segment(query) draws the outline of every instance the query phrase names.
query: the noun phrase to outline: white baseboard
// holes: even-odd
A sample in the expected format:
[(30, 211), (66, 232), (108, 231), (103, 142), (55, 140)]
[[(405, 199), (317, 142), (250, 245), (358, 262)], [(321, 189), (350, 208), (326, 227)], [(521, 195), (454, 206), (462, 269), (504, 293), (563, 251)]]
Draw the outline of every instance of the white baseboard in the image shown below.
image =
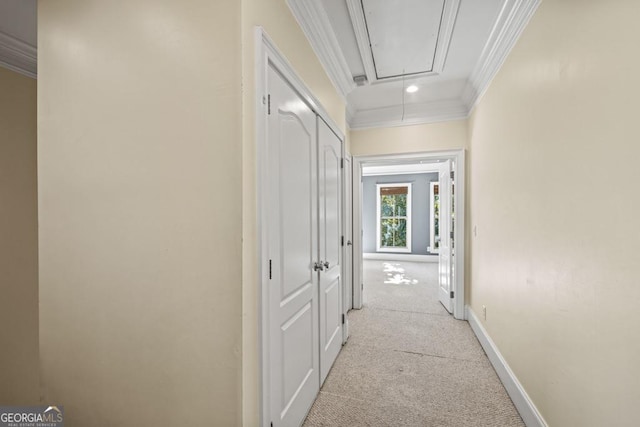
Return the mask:
[(547, 424), (542, 416), (507, 363), (470, 306), (466, 306), (467, 316), (468, 321), (473, 331), (478, 339), (515, 406), (527, 427), (547, 427)]
[(363, 259), (380, 260), (397, 261), (420, 262), (432, 262), (436, 263), (440, 260), (438, 255), (416, 255), (412, 254), (392, 253), (363, 253)]

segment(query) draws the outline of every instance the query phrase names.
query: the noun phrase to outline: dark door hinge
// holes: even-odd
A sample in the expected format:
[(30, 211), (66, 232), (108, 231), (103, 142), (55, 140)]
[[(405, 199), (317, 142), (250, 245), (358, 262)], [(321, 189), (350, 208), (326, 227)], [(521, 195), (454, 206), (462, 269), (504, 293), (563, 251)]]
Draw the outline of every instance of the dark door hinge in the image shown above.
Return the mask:
[(450, 291), (450, 298), (454, 298), (454, 291)]
[(271, 113), (271, 96), (269, 93), (267, 97), (268, 114), (269, 116)]
[(344, 236), (341, 236), (341, 246), (344, 246)]
[(345, 314), (342, 314), (342, 323), (344, 326), (345, 322)]
[(454, 231), (450, 231), (450, 238), (453, 239), (454, 237)]
[(453, 171), (451, 171), (450, 174), (451, 179), (454, 179), (455, 175), (455, 172)]
[(272, 260), (269, 260), (269, 278), (271, 281), (272, 277)]
[(344, 168), (344, 158), (341, 158), (340, 161), (340, 167), (343, 168)]

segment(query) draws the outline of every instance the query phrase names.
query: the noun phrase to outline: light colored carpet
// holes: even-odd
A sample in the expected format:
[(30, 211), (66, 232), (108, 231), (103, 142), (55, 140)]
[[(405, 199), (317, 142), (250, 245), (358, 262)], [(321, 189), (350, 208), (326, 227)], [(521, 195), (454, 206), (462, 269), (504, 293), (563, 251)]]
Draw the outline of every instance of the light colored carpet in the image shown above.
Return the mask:
[(364, 268), (364, 309), (349, 312), (351, 336), (342, 350), (304, 424), (305, 427), (326, 426), (422, 426), (525, 427), (521, 419), (467, 322), (454, 320), (437, 300), (437, 264), (365, 260)]

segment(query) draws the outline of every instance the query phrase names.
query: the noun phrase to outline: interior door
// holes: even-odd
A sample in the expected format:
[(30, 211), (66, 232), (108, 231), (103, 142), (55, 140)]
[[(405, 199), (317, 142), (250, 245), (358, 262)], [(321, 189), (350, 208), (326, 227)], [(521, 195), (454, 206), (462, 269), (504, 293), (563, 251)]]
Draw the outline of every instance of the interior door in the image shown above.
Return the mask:
[(270, 103), (267, 123), (268, 129), (267, 154), (268, 158), (267, 189), (269, 276), (268, 284), (269, 312), (269, 382), (271, 423), (275, 427), (301, 425), (319, 390), (318, 274), (313, 268), (318, 248), (317, 234), (318, 228), (317, 158), (316, 115), (297, 94), (273, 68), (269, 66), (268, 81)]
[(345, 315), (345, 322), (343, 326), (343, 342), (347, 341), (349, 334), (349, 320), (346, 314), (353, 306), (353, 235), (352, 231), (353, 227), (353, 210), (351, 156), (345, 154), (343, 171), (344, 183), (344, 222), (343, 227), (344, 231), (343, 260), (343, 312)]
[(342, 142), (331, 130), (322, 119), (318, 118), (319, 191), (319, 241), (321, 270), (319, 287), (320, 333), (320, 359), (321, 383), (323, 383), (341, 348), (343, 340), (342, 327), (343, 308), (342, 303), (342, 286), (341, 267), (342, 255), (341, 238), (342, 234), (341, 221), (342, 217), (341, 204), (341, 166)]
[(451, 208), (452, 183), (451, 176), (451, 161), (447, 160), (444, 164), (439, 174), (439, 232), (440, 239), (439, 252), (439, 300), (450, 314), (453, 309), (453, 304), (451, 272), (452, 251), (451, 238), (451, 225), (452, 221)]

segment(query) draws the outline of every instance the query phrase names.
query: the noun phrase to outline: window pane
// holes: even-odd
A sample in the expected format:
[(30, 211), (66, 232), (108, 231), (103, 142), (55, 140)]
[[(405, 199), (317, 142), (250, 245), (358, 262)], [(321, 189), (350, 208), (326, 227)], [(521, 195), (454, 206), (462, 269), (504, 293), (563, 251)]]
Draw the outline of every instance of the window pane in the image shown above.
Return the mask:
[(381, 216), (384, 217), (389, 217), (394, 216), (394, 209), (395, 205), (394, 196), (382, 195), (381, 198)]
[(392, 231), (393, 225), (393, 219), (382, 219), (381, 222), (380, 233), (381, 231), (380, 240), (380, 247), (387, 247), (391, 245), (393, 241)]
[(399, 216), (406, 216), (407, 214), (407, 196), (408, 195), (405, 194), (401, 195), (396, 195), (395, 197), (396, 211), (396, 215)]
[(381, 217), (406, 216), (407, 214), (407, 194), (395, 194), (393, 195), (381, 195)]
[(406, 225), (406, 219), (398, 218), (381, 219), (380, 235), (381, 247), (397, 248), (398, 247), (407, 247)]

